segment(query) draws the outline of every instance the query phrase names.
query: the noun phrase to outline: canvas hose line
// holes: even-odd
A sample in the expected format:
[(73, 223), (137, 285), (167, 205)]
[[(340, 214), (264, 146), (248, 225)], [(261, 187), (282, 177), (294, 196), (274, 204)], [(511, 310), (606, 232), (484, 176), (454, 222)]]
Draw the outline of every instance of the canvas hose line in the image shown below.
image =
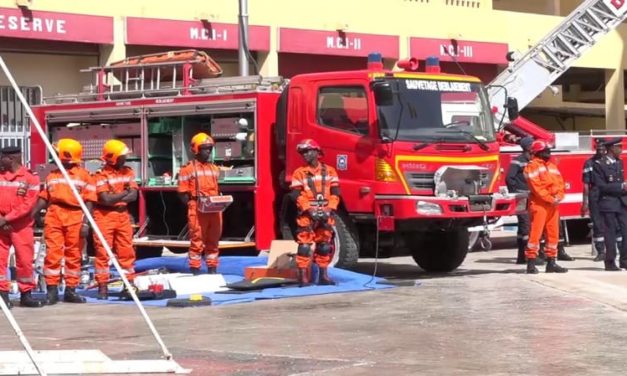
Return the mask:
[(14, 78), (5, 63), (4, 59), (0, 55), (0, 65), (20, 101), (27, 112), (38, 133), (57, 166), (68, 183), (74, 196), (77, 200), (82, 210), (94, 232), (106, 251), (112, 263), (119, 274), (125, 286), (140, 312), (161, 349), (166, 360), (171, 360), (172, 356), (138, 298), (133, 287), (130, 283), (107, 242), (94, 219), (87, 208), (82, 198), (78, 192), (67, 171), (62, 164), (47, 136), (22, 93)]

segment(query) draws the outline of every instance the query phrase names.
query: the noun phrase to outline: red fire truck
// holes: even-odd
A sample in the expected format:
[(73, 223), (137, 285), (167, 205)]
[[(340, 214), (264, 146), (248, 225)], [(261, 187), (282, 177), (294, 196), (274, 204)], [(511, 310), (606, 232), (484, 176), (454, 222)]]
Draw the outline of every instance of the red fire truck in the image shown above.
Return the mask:
[[(215, 139), (214, 163), (233, 167), (220, 177), (222, 193), (234, 195), (234, 203), (224, 213), (223, 247), (252, 246), (259, 250), (269, 249), (272, 239), (293, 237), (296, 208), (288, 195), (291, 172), (304, 162), (296, 152), (296, 144), (305, 137), (317, 140), (324, 150), (323, 161), (339, 170), (343, 198), (337, 216), (334, 262), (343, 267), (355, 263), (361, 254), (409, 252), (422, 268), (432, 271), (450, 271), (462, 264), (468, 249), (468, 227), (480, 225), (515, 212), (517, 204), (525, 203), (499, 187), (499, 147), (493, 125), (493, 115), (486, 90), (478, 78), (441, 73), (437, 59), (430, 59), (425, 70), (418, 72), (416, 60), (399, 62), (400, 71), (384, 71), (380, 56), (373, 54), (364, 70), (297, 75), (290, 80), (258, 77), (202, 78), (198, 60), (187, 58), (177, 61), (122, 64), (90, 69), (97, 81), (79, 94), (49, 98), (33, 110), (53, 141), (68, 136), (83, 142), (87, 169), (96, 170), (103, 142), (113, 137), (125, 141), (134, 153), (127, 161), (135, 170), (141, 185), (139, 199), (132, 211), (139, 229), (135, 243), (140, 254), (158, 255), (164, 245), (173, 250), (187, 251), (185, 207), (177, 200), (176, 189), (177, 171), (190, 160), (189, 141), (194, 133), (205, 130)], [(45, 176), (47, 156), (40, 138), (32, 133), (32, 164)]]

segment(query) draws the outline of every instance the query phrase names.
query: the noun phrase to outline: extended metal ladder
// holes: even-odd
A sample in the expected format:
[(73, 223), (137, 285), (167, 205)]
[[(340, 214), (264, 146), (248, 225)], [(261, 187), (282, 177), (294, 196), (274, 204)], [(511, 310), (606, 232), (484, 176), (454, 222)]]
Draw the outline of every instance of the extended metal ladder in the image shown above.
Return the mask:
[(226, 77), (197, 79), (193, 76), (192, 61), (178, 61), (174, 62), (153, 63), (119, 66), (90, 67), (80, 72), (93, 74), (93, 83), (83, 88), (83, 92), (77, 94), (57, 95), (43, 98), (45, 103), (56, 103), (94, 101), (169, 96), (227, 93), (247, 91), (273, 91), (282, 90), (289, 80), (278, 77), (247, 76), (237, 77)]
[(508, 122), (507, 114), (503, 107), (507, 96), (516, 98), (520, 109), (526, 106), (561, 75), (586, 51), (596, 44), (601, 37), (614, 29), (627, 18), (627, 0), (586, 0), (540, 41), (493, 80), (488, 90), (491, 104), (498, 109), (495, 118), (497, 127), (502, 118)]

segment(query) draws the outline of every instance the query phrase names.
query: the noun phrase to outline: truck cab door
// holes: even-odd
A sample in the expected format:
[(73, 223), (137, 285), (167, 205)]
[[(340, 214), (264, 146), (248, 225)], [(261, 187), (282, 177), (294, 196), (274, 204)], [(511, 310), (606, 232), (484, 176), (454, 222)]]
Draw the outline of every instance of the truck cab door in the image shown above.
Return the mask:
[(338, 172), (343, 196), (352, 198), (343, 202), (351, 206), (350, 211), (360, 211), (359, 206), (365, 206), (360, 210), (366, 210), (367, 203), (352, 199), (364, 196), (359, 193), (360, 188), (372, 181), (374, 172), (374, 158), (373, 154), (375, 135), (370, 99), (367, 82), (363, 80), (355, 80), (351, 82), (344, 79), (340, 82), (336, 81), (319, 82), (314, 87), (315, 93), (312, 93), (316, 100), (311, 102), (307, 112), (307, 124), (303, 129), (303, 138), (312, 138), (320, 144), (324, 153), (323, 162), (335, 168)]

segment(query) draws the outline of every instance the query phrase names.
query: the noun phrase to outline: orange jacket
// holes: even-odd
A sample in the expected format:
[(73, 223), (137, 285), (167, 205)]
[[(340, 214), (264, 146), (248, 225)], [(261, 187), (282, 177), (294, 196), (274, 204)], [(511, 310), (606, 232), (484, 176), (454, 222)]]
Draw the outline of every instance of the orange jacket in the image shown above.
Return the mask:
[[(94, 180), (96, 187), (96, 194), (105, 193), (117, 194), (122, 192), (128, 188), (133, 189), (139, 189), (138, 185), (135, 180), (135, 174), (132, 168), (127, 166), (124, 166), (119, 169), (114, 168), (109, 165), (105, 165), (102, 169), (98, 170), (94, 175)], [(123, 202), (119, 202), (114, 205), (117, 206), (127, 206), (127, 203)]]
[[(52, 204), (58, 204), (79, 207), (78, 202), (74, 196), (69, 185), (60, 170), (57, 169), (51, 172), (46, 178), (45, 185), (39, 196), (41, 198)], [(82, 199), (86, 202), (97, 202), (96, 189), (93, 178), (87, 170), (79, 166), (74, 166), (67, 170)]]
[(28, 216), (35, 205), (40, 188), (40, 182), (38, 177), (26, 167), (22, 166), (14, 173), (10, 171), (0, 171), (0, 216), (2, 216), (9, 222)]
[(556, 165), (549, 161), (546, 162), (540, 158), (534, 157), (523, 170), (528, 183), (530, 191), (530, 198), (533, 202), (555, 205), (555, 199), (563, 200), (565, 188), (563, 179)]
[(301, 212), (309, 210), (317, 199), (317, 194), (322, 194), (324, 200), (328, 200), (328, 208), (336, 211), (340, 201), (339, 192), (339, 178), (336, 171), (333, 167), (320, 163), (316, 167), (304, 166), (296, 169), (292, 175), (291, 189), (299, 192), (296, 202), (298, 208)]
[(188, 193), (194, 200), (199, 193), (202, 196), (212, 196), (219, 195), (218, 181), (220, 170), (215, 164), (208, 162), (202, 163), (195, 160), (190, 162), (179, 170), (178, 187), (177, 191), (180, 193)]

